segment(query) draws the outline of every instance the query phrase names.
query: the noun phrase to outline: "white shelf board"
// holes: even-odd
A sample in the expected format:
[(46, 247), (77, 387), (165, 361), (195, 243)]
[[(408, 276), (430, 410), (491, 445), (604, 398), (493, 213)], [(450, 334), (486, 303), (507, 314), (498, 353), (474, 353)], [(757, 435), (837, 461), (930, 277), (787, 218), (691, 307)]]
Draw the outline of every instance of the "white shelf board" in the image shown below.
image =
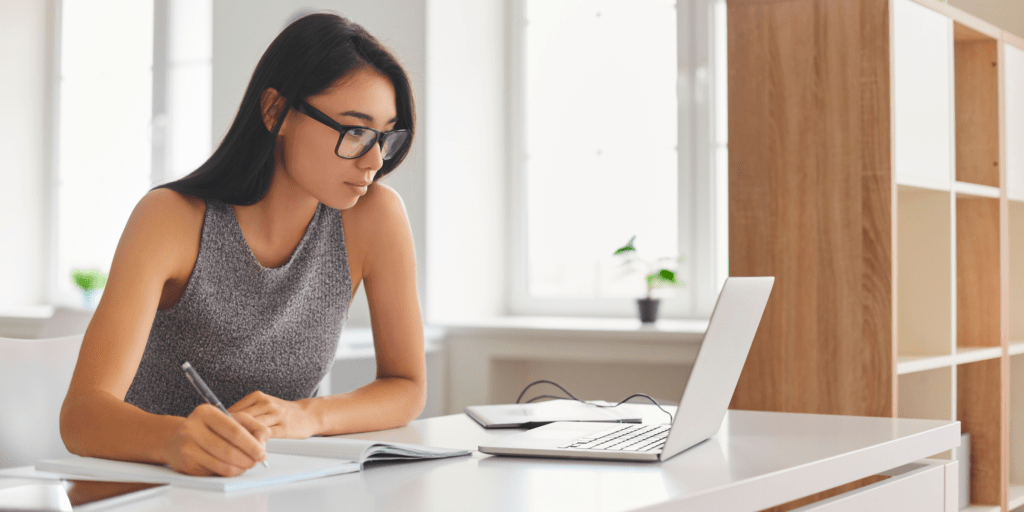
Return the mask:
[(1020, 340), (1011, 340), (1009, 344), (1009, 355), (1018, 355), (1024, 353), (1024, 341)]
[(1024, 197), (1015, 197), (1015, 196), (1008, 193), (1008, 195), (1007, 199), (1011, 202), (1024, 203)]
[(950, 191), (950, 182), (943, 180), (937, 180), (919, 176), (897, 173), (896, 179), (897, 185), (923, 189), (941, 191)]
[(897, 363), (897, 374), (900, 375), (929, 370), (947, 367), (954, 365), (955, 363), (953, 355), (911, 355), (899, 355)]
[(1020, 483), (1010, 483), (1008, 494), (1008, 507), (1010, 511), (1021, 506), (1024, 505), (1024, 484)]
[(957, 347), (957, 353), (954, 358), (956, 364), (962, 364), (991, 359), (998, 359), (1002, 354), (1002, 347)]
[(981, 505), (973, 504), (961, 510), (961, 512), (1001, 512), (1001, 507), (992, 505)]
[(1000, 196), (1000, 189), (996, 187), (975, 184), (958, 181), (954, 183), (954, 191), (959, 194), (977, 196), (997, 198)]

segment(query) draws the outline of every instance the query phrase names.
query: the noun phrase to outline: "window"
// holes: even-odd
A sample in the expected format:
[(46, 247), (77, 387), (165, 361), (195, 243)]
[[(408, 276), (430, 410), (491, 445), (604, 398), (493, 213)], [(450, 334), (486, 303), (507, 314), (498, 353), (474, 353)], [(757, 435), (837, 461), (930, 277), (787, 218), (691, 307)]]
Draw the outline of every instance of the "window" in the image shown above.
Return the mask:
[(60, 5), (60, 42), (56, 162), (53, 203), (55, 257), (50, 301), (57, 303), (78, 303), (81, 299), (70, 278), (72, 269), (89, 268), (108, 272), (115, 248), (131, 210), (152, 185), (185, 175), (203, 162), (210, 153), (210, 86), (212, 6), (209, 0), (63, 0)]
[(635, 235), (638, 252), (649, 259), (683, 256), (678, 274), (689, 286), (675, 290), (655, 290), (655, 296), (670, 297), (661, 305), (666, 315), (680, 317), (708, 316), (724, 275), (726, 204), (725, 186), (724, 0), (520, 0), (513, 32), (513, 103), (514, 132), (512, 154), (514, 237), (510, 309), (513, 314), (603, 315), (636, 316), (634, 299), (647, 294), (642, 273), (625, 273), (611, 253)]

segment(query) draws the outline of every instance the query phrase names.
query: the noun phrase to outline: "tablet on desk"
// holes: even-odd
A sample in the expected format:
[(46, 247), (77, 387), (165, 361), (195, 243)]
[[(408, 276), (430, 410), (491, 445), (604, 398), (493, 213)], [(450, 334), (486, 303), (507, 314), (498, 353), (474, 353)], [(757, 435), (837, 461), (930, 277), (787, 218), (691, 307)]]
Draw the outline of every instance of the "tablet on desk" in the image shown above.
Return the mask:
[(169, 486), (165, 484), (99, 481), (68, 479), (57, 480), (26, 478), (0, 478), (0, 510), (62, 512), (92, 512), (104, 510), (115, 506), (148, 498), (166, 491)]
[(547, 402), (469, 406), (464, 409), (465, 413), (485, 428), (532, 428), (558, 421), (604, 422), (621, 423), (641, 423), (642, 417), (628, 407), (610, 408), (610, 403), (599, 401), (587, 403), (570, 400), (552, 400)]

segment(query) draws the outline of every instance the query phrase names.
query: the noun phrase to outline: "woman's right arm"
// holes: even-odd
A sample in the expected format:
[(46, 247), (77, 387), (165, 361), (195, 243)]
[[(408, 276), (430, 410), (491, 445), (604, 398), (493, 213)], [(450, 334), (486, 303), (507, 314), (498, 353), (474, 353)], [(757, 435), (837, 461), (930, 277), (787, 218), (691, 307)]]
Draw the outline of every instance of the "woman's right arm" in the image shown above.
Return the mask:
[(125, 402), (124, 398), (139, 366), (165, 285), (174, 276), (189, 275), (196, 259), (202, 222), (202, 203), (167, 189), (156, 189), (142, 198), (131, 215), (116, 249), (104, 293), (85, 334), (75, 370), (61, 411), (60, 432), (67, 449), (74, 454), (122, 460), (167, 464), (180, 472), (191, 474), (233, 476), (243, 472), (265, 458), (264, 442), (269, 438), (269, 430), (247, 414), (235, 414), (233, 420), (211, 405), (198, 406), (187, 418), (152, 414)]

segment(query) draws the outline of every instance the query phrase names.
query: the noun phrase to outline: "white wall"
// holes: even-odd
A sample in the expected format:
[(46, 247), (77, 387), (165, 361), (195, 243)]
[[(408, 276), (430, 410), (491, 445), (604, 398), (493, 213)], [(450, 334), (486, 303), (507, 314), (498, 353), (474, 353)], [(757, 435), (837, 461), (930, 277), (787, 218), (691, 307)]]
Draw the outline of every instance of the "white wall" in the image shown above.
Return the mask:
[[(383, 180), (397, 190), (405, 202), (414, 238), (418, 264), (418, 284), (422, 306), (424, 302), (426, 221), (425, 146), (428, 137), (424, 128), (428, 110), (425, 106), (426, 30), (425, 26), (426, 0), (388, 0), (386, 6), (379, 2), (360, 0), (330, 0), (313, 3), (303, 0), (216, 0), (214, 4), (213, 35), (212, 133), (214, 148), (219, 144), (235, 115), (256, 64), (272, 40), (277, 36), (294, 13), (300, 10), (331, 10), (358, 23), (396, 53), (410, 75), (416, 101), (418, 121), (416, 140), (408, 157), (399, 168)], [(348, 327), (370, 326), (365, 296), (361, 287), (351, 306)]]
[(0, 4), (0, 78), (0, 96), (3, 107), (0, 112), (0, 253), (0, 308), (6, 309), (45, 303), (46, 297), (48, 198), (48, 169), (50, 165), (50, 128), (53, 49), (53, 2), (49, 0), (3, 0)]
[(428, 221), (427, 267), (428, 289), (426, 319), (432, 323), (450, 319), (505, 314), (506, 220), (506, 45), (505, 1), (430, 0), (427, 12), (427, 77), (429, 117), (423, 125), (433, 135), (427, 159)]

